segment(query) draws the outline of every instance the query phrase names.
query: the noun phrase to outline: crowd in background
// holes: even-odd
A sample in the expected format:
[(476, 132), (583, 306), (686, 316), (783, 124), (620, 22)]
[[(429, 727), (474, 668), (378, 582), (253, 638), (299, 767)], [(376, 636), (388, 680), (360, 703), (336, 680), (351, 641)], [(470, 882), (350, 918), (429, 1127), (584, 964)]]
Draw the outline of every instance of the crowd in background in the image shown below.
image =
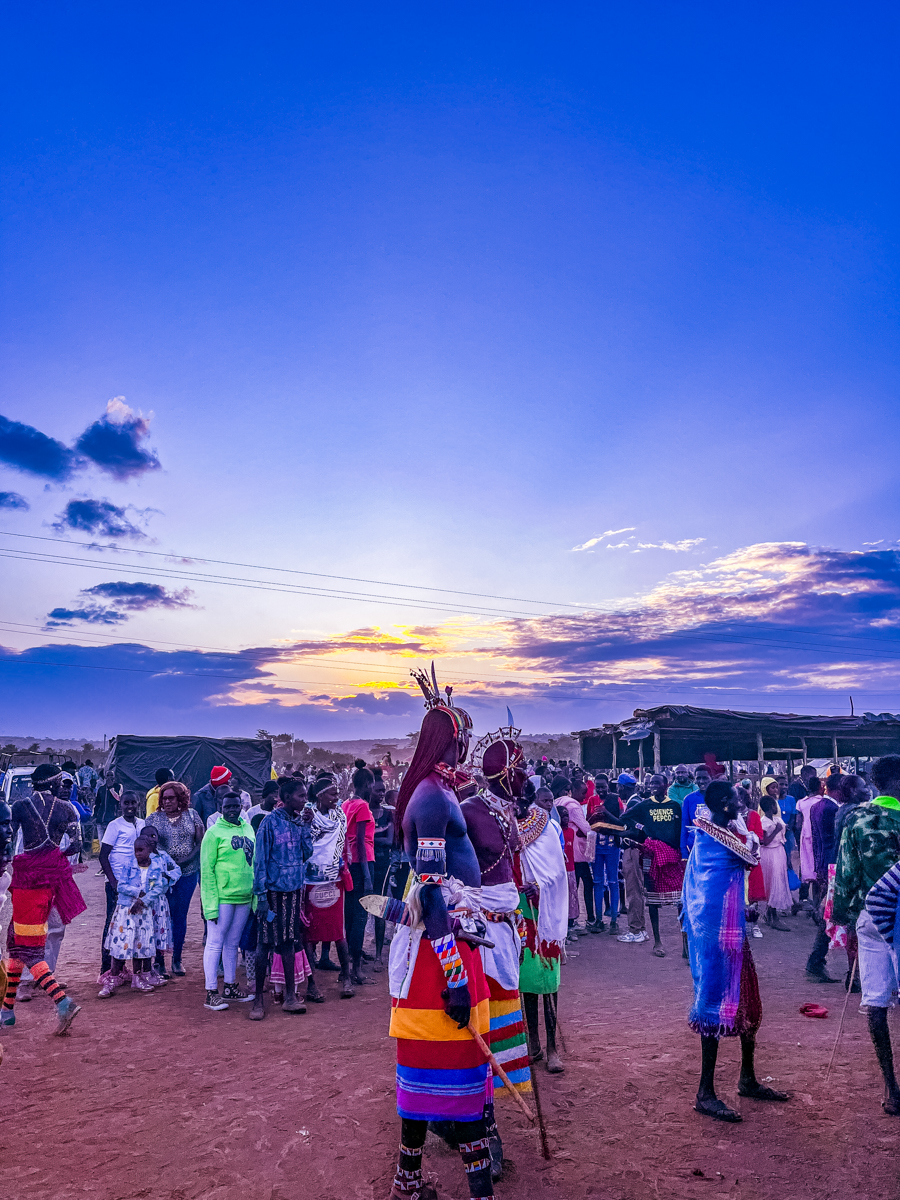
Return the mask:
[[(124, 790), (88, 760), (80, 767), (64, 762), (58, 794), (74, 806), (84, 834), (76, 862), (93, 843), (105, 881), (106, 909), (98, 956), (100, 996), (109, 997), (124, 985), (147, 993), (188, 972), (183, 959), (189, 909), (198, 889), (204, 926), (204, 1005), (217, 1012), (236, 1002), (252, 1002), (257, 1019), (263, 1007), (259, 987), (270, 989), (292, 1011), (324, 999), (315, 974), (335, 972), (343, 999), (370, 981), (365, 969), (384, 970), (385, 921), (374, 919), (371, 954), (363, 948), (369, 916), (360, 901), (368, 893), (402, 896), (410, 866), (392, 828), (396, 790), (387, 786), (384, 764), (320, 769), (285, 762), (255, 796), (239, 785), (227, 766), (214, 767), (207, 782), (193, 793), (163, 765), (146, 795)], [(640, 944), (650, 939), (646, 929), (648, 868), (645, 848), (624, 836), (591, 827), (606, 813), (612, 825), (635, 810), (673, 857), (689, 858), (696, 817), (708, 815), (703, 798), (714, 772), (705, 764), (658, 772), (590, 772), (570, 761), (528, 760), (530, 799), (551, 814), (564, 851), (570, 891), (569, 941), (606, 932), (623, 943)], [(795, 780), (779, 773), (757, 780), (739, 779), (737, 791), (747, 828), (759, 839), (760, 865), (749, 874), (748, 917), (753, 936), (788, 930), (791, 917), (809, 918), (816, 925), (807, 969), (811, 977), (827, 980), (826, 955), (836, 943), (848, 951), (848, 986), (856, 947), (852, 933), (838, 944), (824, 914), (847, 813), (871, 795), (865, 778), (834, 765), (804, 766)], [(51, 912), (46, 958), (54, 968), (65, 927)], [(665, 954), (651, 904), (654, 953)], [(25, 971), (18, 999), (30, 1000), (34, 985)], [(400, 782), (396, 768), (390, 763), (388, 782)], [(285, 893), (297, 899), (290, 911), (284, 908)], [(236, 978), (240, 960), (245, 968), (244, 986)], [(281, 949), (294, 965), (283, 970)]]

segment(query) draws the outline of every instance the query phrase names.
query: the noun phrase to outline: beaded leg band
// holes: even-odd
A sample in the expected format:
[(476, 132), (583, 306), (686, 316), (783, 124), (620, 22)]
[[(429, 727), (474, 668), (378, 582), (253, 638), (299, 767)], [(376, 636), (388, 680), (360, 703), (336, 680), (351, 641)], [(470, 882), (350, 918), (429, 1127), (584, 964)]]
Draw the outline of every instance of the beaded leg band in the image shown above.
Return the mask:
[(392, 1191), (395, 1196), (409, 1197), (422, 1188), (422, 1174), (421, 1167), (423, 1147), (409, 1147), (401, 1142), (399, 1149), (398, 1167), (395, 1174)]
[(472, 1142), (459, 1142), (459, 1149), (466, 1173), (470, 1196), (474, 1200), (490, 1200), (493, 1196), (493, 1184), (491, 1178), (491, 1163), (488, 1137), (482, 1137)]

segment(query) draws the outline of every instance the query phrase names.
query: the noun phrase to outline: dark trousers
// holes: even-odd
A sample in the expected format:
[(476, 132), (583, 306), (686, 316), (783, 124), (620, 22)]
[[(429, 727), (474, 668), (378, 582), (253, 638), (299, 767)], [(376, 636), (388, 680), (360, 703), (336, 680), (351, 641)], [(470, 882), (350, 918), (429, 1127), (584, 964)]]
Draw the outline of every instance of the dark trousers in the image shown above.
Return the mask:
[(173, 930), (173, 962), (181, 961), (187, 926), (187, 917), (193, 894), (199, 880), (199, 872), (194, 872), (188, 875), (182, 875), (169, 891), (168, 898)]
[(368, 914), (360, 903), (364, 888), (363, 865), (358, 863), (351, 863), (349, 867), (353, 882), (353, 892), (345, 892), (345, 930), (351, 959), (356, 967), (359, 963), (362, 952)]
[(587, 921), (593, 922), (595, 918), (594, 907), (594, 883), (591, 864), (582, 862), (575, 862), (576, 890), (579, 882), (583, 884), (584, 899)]
[(111, 970), (111, 958), (109, 951), (105, 948), (105, 944), (112, 916), (117, 904), (117, 891), (107, 880), (105, 884), (106, 902), (106, 914), (101, 945), (102, 949), (101, 958), (101, 973)]

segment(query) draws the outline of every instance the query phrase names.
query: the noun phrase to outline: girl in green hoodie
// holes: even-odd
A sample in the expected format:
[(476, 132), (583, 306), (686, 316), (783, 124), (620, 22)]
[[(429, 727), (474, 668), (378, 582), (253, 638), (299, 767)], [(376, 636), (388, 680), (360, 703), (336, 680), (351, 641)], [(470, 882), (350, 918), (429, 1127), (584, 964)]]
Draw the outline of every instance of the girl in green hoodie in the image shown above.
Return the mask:
[[(242, 817), (240, 793), (227, 792), (222, 802), (221, 816), (205, 833), (201, 846), (201, 902), (207, 925), (207, 936), (203, 960), (207, 993), (204, 1007), (214, 1012), (229, 1008), (228, 1001), (245, 1002), (254, 998), (237, 987), (236, 974), (239, 942), (250, 913), (253, 885), (253, 857), (255, 834), (250, 823)], [(218, 964), (221, 956), (225, 982), (223, 996), (218, 993)]]

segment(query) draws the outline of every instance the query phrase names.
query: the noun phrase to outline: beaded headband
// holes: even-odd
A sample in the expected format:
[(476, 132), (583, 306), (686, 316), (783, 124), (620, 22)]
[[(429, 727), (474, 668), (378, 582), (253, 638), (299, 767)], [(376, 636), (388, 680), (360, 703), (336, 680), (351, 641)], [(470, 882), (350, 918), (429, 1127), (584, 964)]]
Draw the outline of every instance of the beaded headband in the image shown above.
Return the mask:
[[(485, 779), (494, 779), (507, 776), (511, 770), (520, 764), (524, 758), (524, 752), (518, 741), (522, 730), (515, 726), (511, 710), (507, 708), (508, 724), (483, 736), (472, 750), (471, 763), (474, 768), (480, 771)], [(502, 770), (490, 775), (484, 771), (483, 761), (485, 752), (490, 746), (497, 743), (503, 743), (506, 751), (506, 762)], [(515, 749), (510, 751), (509, 742), (515, 743)]]

